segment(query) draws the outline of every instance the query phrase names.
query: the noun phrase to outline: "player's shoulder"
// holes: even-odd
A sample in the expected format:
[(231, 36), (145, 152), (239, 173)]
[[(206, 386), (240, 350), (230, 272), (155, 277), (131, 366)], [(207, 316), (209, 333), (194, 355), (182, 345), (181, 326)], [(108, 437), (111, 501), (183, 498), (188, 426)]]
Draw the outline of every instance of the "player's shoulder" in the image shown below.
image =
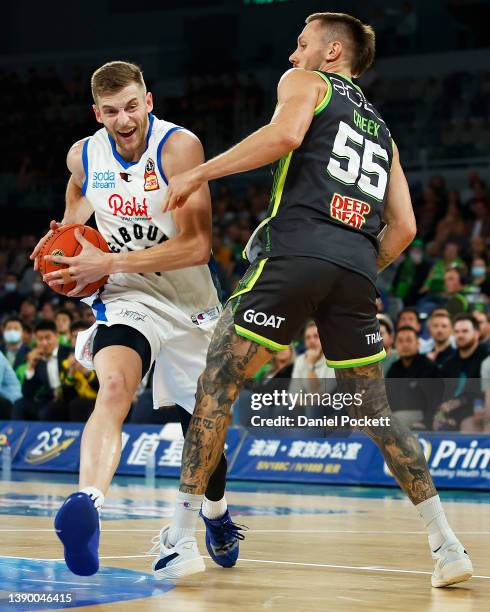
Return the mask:
[(182, 155), (196, 151), (202, 151), (202, 145), (200, 139), (194, 133), (183, 126), (164, 121), (159, 121), (159, 125), (157, 125), (157, 133), (160, 138), (160, 149), (162, 153), (178, 153)]
[(279, 85), (286, 84), (297, 85), (301, 84), (310, 83), (316, 84), (319, 80), (319, 74), (315, 71), (307, 70), (300, 68), (291, 68), (284, 72), (279, 81)]
[(87, 137), (77, 141), (72, 145), (68, 151), (66, 160), (68, 168), (73, 172), (75, 168), (79, 168), (83, 167), (83, 161), (84, 149), (90, 138), (91, 137)]

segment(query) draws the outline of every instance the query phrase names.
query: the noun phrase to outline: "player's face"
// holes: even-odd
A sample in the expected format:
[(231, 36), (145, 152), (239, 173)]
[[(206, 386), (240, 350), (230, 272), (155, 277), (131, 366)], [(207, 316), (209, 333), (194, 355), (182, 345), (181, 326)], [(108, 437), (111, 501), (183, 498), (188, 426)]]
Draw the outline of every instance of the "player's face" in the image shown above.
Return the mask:
[(100, 96), (93, 108), (98, 122), (102, 123), (116, 143), (118, 151), (129, 161), (136, 155), (141, 155), (145, 142), (148, 126), (148, 114), (153, 108), (152, 93), (145, 94), (144, 89), (136, 83), (132, 83), (115, 94)]
[(452, 331), (452, 326), (449, 318), (443, 317), (438, 317), (429, 322), (429, 327), (430, 333), (433, 339), (437, 342), (446, 342), (450, 338)]
[(324, 60), (326, 47), (325, 42), (325, 32), (323, 27), (319, 21), (313, 21), (305, 26), (297, 41), (297, 49), (290, 55), (289, 60), (294, 68), (300, 68), (306, 70), (318, 70), (321, 66)]

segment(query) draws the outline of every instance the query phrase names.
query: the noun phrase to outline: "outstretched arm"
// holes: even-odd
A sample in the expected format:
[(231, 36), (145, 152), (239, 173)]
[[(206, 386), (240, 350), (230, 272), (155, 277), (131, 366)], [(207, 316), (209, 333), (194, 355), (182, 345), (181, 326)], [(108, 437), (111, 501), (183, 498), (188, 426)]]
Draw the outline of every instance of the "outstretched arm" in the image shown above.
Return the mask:
[(377, 271), (382, 271), (397, 258), (410, 243), (416, 235), (416, 223), (407, 182), (401, 165), (397, 148), (394, 144), (394, 154), (391, 169), (387, 200), (383, 216), (386, 226), (379, 236), (379, 253), (377, 259)]
[(184, 205), (188, 198), (203, 182), (233, 174), (258, 168), (273, 162), (300, 146), (313, 118), (315, 108), (325, 93), (326, 83), (313, 73), (298, 69), (291, 69), (283, 75), (278, 85), (278, 101), (275, 112), (269, 124), (262, 127), (229, 150), (186, 173), (173, 178), (169, 183), (164, 210), (170, 210)]

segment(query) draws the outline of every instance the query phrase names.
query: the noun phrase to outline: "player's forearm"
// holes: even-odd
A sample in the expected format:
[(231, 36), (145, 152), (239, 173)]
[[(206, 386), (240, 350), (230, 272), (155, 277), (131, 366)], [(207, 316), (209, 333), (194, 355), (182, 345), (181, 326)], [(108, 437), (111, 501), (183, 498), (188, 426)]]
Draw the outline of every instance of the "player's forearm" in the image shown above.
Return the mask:
[(380, 272), (390, 265), (404, 250), (408, 246), (415, 236), (415, 232), (411, 227), (401, 223), (393, 223), (384, 228), (378, 237), (379, 241), (379, 251), (376, 263), (378, 272)]
[(128, 273), (150, 273), (170, 271), (208, 263), (211, 252), (210, 242), (206, 245), (201, 236), (192, 238), (177, 236), (162, 244), (143, 250), (111, 254), (109, 274), (121, 272)]
[(276, 124), (267, 124), (227, 151), (201, 165), (197, 169), (200, 178), (203, 182), (230, 175), (255, 169), (276, 161), (297, 147), (299, 143), (286, 133), (283, 127)]
[(67, 186), (65, 198), (65, 210), (62, 221), (62, 225), (73, 224), (85, 224), (93, 213), (92, 207), (87, 199), (83, 196), (81, 188), (76, 183), (71, 176)]

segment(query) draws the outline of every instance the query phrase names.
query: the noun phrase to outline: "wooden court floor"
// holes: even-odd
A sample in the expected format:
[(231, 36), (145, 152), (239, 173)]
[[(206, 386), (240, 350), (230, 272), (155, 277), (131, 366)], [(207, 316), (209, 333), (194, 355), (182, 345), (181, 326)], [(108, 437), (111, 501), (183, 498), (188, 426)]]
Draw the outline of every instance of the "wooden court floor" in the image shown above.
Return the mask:
[[(62, 548), (52, 530), (52, 518), (63, 498), (75, 489), (71, 484), (51, 481), (48, 474), (40, 481), (0, 482), (0, 610), (55, 609), (13, 605), (6, 600), (9, 592), (73, 592), (77, 609), (103, 610), (212, 612), (264, 610), (290, 611), (349, 610), (391, 611), (472, 611), (490, 609), (490, 494), (471, 493), (457, 501), (445, 501), (445, 508), (450, 522), (463, 541), (473, 561), (476, 575), (471, 581), (446, 589), (432, 589), (430, 583), (432, 565), (425, 535), (413, 507), (398, 495), (387, 490), (303, 488), (299, 485), (282, 489), (265, 484), (243, 490), (236, 483), (228, 495), (234, 519), (250, 528), (242, 545), (239, 564), (231, 570), (221, 569), (206, 558), (207, 571), (175, 584), (156, 582), (151, 578), (151, 539), (168, 519), (157, 518), (170, 514), (177, 481), (168, 481), (157, 488), (146, 487), (135, 479), (123, 485), (114, 485), (107, 500), (101, 542), (101, 570), (95, 577), (83, 578), (72, 575), (62, 564)], [(198, 534), (201, 551), (206, 554), (202, 529)]]

